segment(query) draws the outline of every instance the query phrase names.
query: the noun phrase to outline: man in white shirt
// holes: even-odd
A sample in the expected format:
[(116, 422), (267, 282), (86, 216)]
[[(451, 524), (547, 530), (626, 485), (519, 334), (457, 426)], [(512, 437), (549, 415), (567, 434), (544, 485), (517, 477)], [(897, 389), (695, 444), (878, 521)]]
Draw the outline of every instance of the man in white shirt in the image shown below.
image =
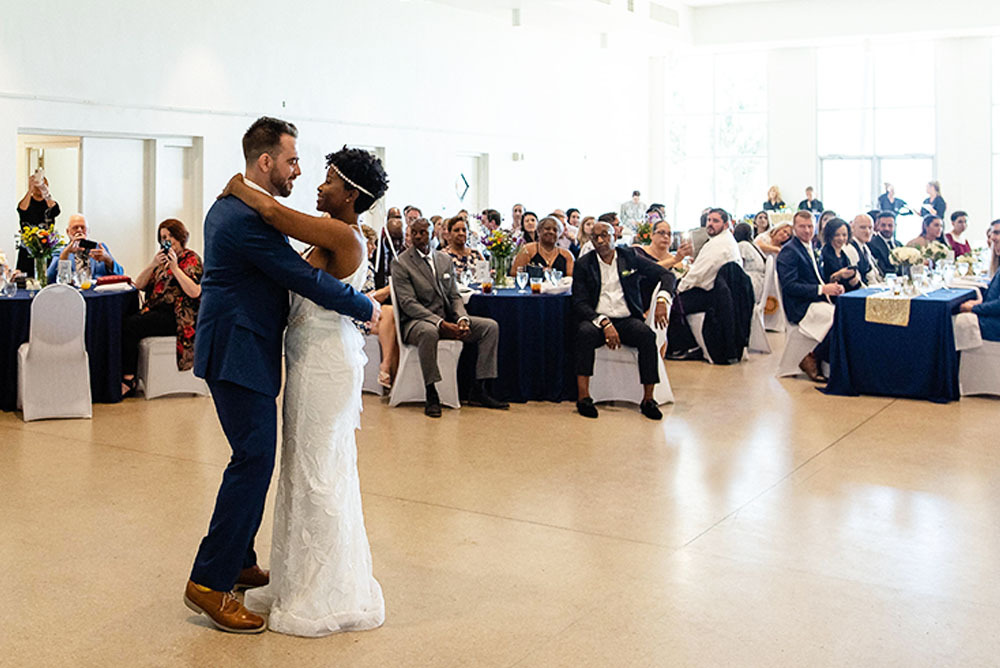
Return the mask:
[(594, 252), (581, 256), (575, 267), (572, 294), (573, 310), (578, 319), (576, 361), (578, 388), (577, 411), (585, 417), (595, 418), (599, 415), (589, 392), (589, 380), (593, 373), (596, 349), (606, 345), (613, 350), (624, 344), (636, 348), (643, 394), (640, 410), (648, 419), (659, 420), (662, 415), (653, 396), (654, 385), (659, 382), (659, 367), (655, 333), (645, 323), (643, 313), (647, 306), (641, 303), (640, 280), (656, 281), (661, 285), (654, 307), (656, 327), (666, 327), (671, 298), (670, 291), (674, 284), (673, 273), (637, 254), (632, 248), (614, 246), (613, 226), (606, 222), (597, 222), (593, 229)]
[(721, 268), (732, 261), (742, 267), (742, 259), (737, 242), (729, 228), (730, 219), (728, 213), (720, 208), (712, 208), (707, 214), (705, 230), (709, 238), (678, 285), (678, 298), (674, 308), (671, 331), (668, 335), (669, 349), (668, 358), (677, 360), (702, 359), (702, 353), (685, 319), (680, 317), (707, 311), (713, 306), (712, 291)]

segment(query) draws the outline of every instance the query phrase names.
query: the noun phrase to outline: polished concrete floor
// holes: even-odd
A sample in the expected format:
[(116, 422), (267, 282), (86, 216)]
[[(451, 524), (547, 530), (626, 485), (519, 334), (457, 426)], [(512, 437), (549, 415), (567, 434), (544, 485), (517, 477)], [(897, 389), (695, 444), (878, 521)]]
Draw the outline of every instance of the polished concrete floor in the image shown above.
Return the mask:
[[(893, 399), (826, 397), (803, 379), (774, 379), (778, 351), (732, 368), (693, 362), (667, 364), (677, 401), (658, 424), (626, 405), (603, 408), (599, 421), (585, 421), (567, 404), (514, 405), (508, 414), (464, 407), (432, 422), (415, 407), (391, 409), (367, 394), (359, 446), (362, 489), (375, 569), (387, 598), (387, 624), (375, 631), (308, 640), (274, 634), (236, 636), (214, 631), (181, 604), (182, 590), (229, 454), (209, 398), (178, 398), (95, 406), (93, 420), (22, 423), (17, 414), (0, 413), (0, 666), (996, 666), (1000, 660), (1000, 468), (1000, 399), (970, 398), (947, 405)], [(260, 531), (259, 552), (268, 555), (270, 516)]]

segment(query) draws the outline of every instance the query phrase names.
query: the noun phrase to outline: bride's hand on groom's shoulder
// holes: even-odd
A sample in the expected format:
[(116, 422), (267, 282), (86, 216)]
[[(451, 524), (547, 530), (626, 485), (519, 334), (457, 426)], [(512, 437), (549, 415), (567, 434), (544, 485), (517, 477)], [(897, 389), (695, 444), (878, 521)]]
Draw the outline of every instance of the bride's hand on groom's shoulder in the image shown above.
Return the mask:
[(217, 197), (218, 200), (230, 195), (235, 195), (234, 189), (237, 184), (243, 185), (243, 175), (237, 172), (229, 181), (222, 192)]

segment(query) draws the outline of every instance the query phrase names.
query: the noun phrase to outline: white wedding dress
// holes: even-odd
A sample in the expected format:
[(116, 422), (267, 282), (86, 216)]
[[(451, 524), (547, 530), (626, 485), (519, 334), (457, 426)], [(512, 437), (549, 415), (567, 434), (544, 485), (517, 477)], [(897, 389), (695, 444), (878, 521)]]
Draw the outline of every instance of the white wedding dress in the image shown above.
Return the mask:
[[(269, 630), (300, 636), (316, 637), (342, 631), (368, 630), (379, 626), (384, 622), (384, 600), (379, 583), (373, 578), (371, 554), (364, 524), (357, 466), (355, 431), (360, 427), (361, 393), (364, 366), (363, 337), (349, 317), (322, 308), (294, 293), (285, 337), (286, 363), (281, 466), (276, 497), (270, 564), (270, 585), (247, 591), (245, 603), (252, 611), (268, 614)], [(364, 261), (345, 282), (360, 290), (365, 281), (368, 263)]]

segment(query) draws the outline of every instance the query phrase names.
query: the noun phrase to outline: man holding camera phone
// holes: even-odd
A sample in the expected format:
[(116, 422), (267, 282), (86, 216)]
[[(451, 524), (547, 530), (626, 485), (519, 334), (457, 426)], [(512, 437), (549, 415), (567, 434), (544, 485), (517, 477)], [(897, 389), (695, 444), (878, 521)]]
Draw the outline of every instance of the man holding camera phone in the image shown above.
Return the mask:
[(47, 279), (50, 284), (55, 282), (58, 270), (58, 264), (60, 260), (72, 260), (72, 272), (78, 271), (79, 263), (85, 260), (89, 262), (92, 278), (111, 275), (124, 275), (124, 269), (113, 257), (106, 244), (93, 241), (88, 238), (89, 228), (85, 217), (81, 214), (73, 214), (69, 219), (66, 231), (69, 242), (61, 251), (58, 257), (54, 258), (47, 270)]

